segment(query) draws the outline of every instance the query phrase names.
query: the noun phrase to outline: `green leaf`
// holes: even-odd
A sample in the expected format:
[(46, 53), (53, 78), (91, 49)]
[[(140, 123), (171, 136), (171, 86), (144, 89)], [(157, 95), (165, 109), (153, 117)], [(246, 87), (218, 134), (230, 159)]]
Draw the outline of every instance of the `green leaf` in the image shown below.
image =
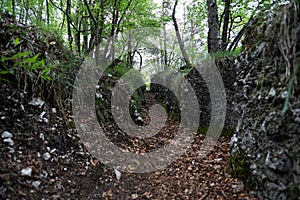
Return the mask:
[(45, 80), (51, 80), (51, 77), (49, 76), (50, 70), (50, 68), (46, 68), (42, 70), (40, 74), (41, 78)]
[(8, 59), (6, 57), (2, 56), (1, 57), (1, 62), (4, 62)]
[(29, 51), (27, 52), (21, 52), (13, 55), (10, 59), (15, 59), (22, 58), (23, 56), (23, 58), (27, 56), (32, 52)]
[(38, 54), (34, 56), (31, 58), (26, 58), (23, 62), (23, 64), (31, 63), (35, 63), (40, 54), (38, 52)]
[(44, 74), (48, 75), (50, 72), (50, 68), (46, 68), (42, 70), (42, 74)]
[(19, 43), (19, 38), (16, 38), (13, 42), (13, 43), (16, 47)]
[(41, 75), (41, 78), (47, 81), (52, 80), (50, 79), (52, 78), (47, 75)]
[(34, 70), (42, 67), (45, 66), (44, 60), (40, 60), (40, 61), (34, 63), (31, 67), (32, 70)]
[(10, 83), (12, 82), (5, 78), (0, 78), (0, 81), (4, 81), (5, 82)]
[(0, 74), (3, 75), (9, 74), (13, 74), (11, 71), (7, 70), (0, 70)]

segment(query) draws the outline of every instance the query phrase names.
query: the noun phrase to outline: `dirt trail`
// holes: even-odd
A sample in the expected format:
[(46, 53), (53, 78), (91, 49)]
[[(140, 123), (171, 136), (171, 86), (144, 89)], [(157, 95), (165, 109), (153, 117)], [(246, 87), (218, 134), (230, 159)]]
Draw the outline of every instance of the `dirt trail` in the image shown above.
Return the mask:
[[(117, 199), (196, 199), (256, 199), (245, 192), (245, 188), (242, 182), (230, 176), (227, 172), (227, 164), (226, 160), (229, 155), (229, 140), (221, 137), (212, 152), (200, 160), (198, 153), (205, 136), (198, 134), (185, 155), (171, 164), (167, 168), (155, 172), (142, 174), (126, 173), (122, 172), (120, 180), (116, 179), (113, 169), (103, 165), (90, 155), (83, 146), (75, 130), (66, 127), (54, 108), (49, 107), (46, 102), (36, 100), (36, 105), (31, 97), (27, 97), (25, 93), (21, 93), (8, 85), (1, 85), (0, 126), (1, 139), (0, 144), (0, 199)], [(128, 140), (134, 147), (147, 149), (151, 147), (151, 142), (156, 143), (159, 139), (166, 140), (176, 133), (174, 129), (177, 123), (170, 120), (169, 125), (163, 132), (160, 138), (148, 141), (148, 145), (139, 147), (140, 143), (130, 139)], [(147, 95), (149, 105), (156, 103), (152, 95)], [(123, 143), (119, 138), (118, 142)], [(114, 131), (115, 127), (110, 130)]]

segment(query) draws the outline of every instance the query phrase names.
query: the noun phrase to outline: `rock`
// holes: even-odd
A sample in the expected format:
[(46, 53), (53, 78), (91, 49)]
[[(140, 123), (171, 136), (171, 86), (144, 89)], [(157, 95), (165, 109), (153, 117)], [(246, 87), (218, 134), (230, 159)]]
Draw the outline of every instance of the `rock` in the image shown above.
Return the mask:
[(47, 153), (44, 153), (42, 157), (43, 157), (44, 160), (48, 161), (51, 157), (50, 153), (46, 152)]
[(45, 139), (45, 137), (43, 133), (40, 133), (39, 137), (43, 142)]
[(138, 199), (139, 195), (138, 197), (138, 194), (132, 194), (131, 197), (133, 199)]
[(28, 167), (21, 170), (21, 175), (24, 176), (31, 176), (32, 174), (32, 167)]
[(46, 124), (47, 123), (50, 121), (46, 118), (43, 118), (43, 120)]
[(56, 108), (52, 108), (52, 113), (55, 113), (53, 114), (57, 113), (57, 112)]
[[(234, 62), (237, 74), (233, 87), (236, 92), (234, 96), (234, 103), (238, 117), (238, 125), (236, 128), (235, 136), (231, 140), (231, 154), (233, 155), (241, 150), (246, 151), (248, 165), (250, 173), (247, 176), (253, 187), (255, 187), (261, 199), (299, 199), (300, 189), (299, 183), (300, 177), (300, 148), (299, 144), (300, 124), (299, 86), (295, 84), (292, 91), (288, 92), (288, 83), (292, 74), (296, 67), (292, 66), (288, 70), (286, 57), (290, 63), (298, 62), (294, 58), (298, 59), (296, 55), (284, 53), (280, 50), (283, 44), (289, 43), (289, 39), (300, 35), (299, 23), (290, 23), (300, 20), (299, 10), (295, 9), (294, 4), (292, 3), (276, 7), (278, 8), (259, 14), (251, 21), (250, 28), (245, 34), (243, 44), (243, 50)], [(289, 95), (288, 109), (285, 113), (281, 114), (286, 100)], [(285, 34), (279, 31), (287, 28), (291, 31)], [(293, 82), (300, 82), (300, 76), (297, 75), (297, 79)], [(295, 35), (289, 34), (294, 31)], [(287, 26), (283, 28), (283, 23)], [(297, 15), (297, 19), (293, 18)]]
[(292, 170), (292, 162), (288, 156), (287, 155), (287, 154), (281, 151), (279, 152), (275, 152), (271, 154), (269, 151), (266, 157), (266, 161), (265, 162), (268, 167), (274, 170), (276, 170), (280, 172), (286, 173)]
[(41, 181), (33, 181), (32, 184), (35, 188), (39, 188), (39, 187), (41, 183)]
[(40, 115), (40, 118), (43, 118), (46, 113), (44, 110)]
[(142, 126), (144, 123), (144, 119), (143, 121), (142, 117), (139, 116), (136, 120), (137, 125), (138, 125)]
[(8, 143), (8, 145), (13, 146), (14, 144), (13, 140), (10, 138), (6, 138), (2, 140), (4, 141), (2, 142)]
[(231, 138), (230, 143), (230, 147), (233, 147), (234, 144), (238, 142), (238, 137), (237, 139), (236, 134), (234, 134)]
[(114, 168), (114, 173), (116, 177), (117, 180), (119, 181), (121, 177), (121, 172), (116, 169), (118, 168)]
[(28, 104), (30, 105), (42, 107), (45, 103), (44, 101), (39, 98), (33, 98)]
[(39, 177), (44, 179), (47, 178), (48, 178), (48, 172), (44, 170), (43, 170), (41, 174), (40, 173)]
[(284, 190), (285, 192), (286, 188), (285, 186), (281, 186), (271, 182), (269, 182), (265, 183), (266, 192), (270, 195), (268, 195), (268, 199), (275, 200), (285, 200), (287, 199), (283, 192)]
[(7, 131), (4, 131), (1, 135), (2, 138), (12, 138), (13, 136), (13, 134)]

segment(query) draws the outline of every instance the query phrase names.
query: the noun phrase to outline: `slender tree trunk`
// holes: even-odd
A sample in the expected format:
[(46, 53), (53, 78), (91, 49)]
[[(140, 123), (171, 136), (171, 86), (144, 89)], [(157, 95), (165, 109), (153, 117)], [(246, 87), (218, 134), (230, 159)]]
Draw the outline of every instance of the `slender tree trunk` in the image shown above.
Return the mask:
[(49, 4), (49, 0), (46, 0), (46, 5), (47, 19), (47, 24), (49, 27), (50, 23), (50, 15)]
[(187, 67), (190, 67), (191, 65), (191, 63), (188, 55), (185, 49), (184, 44), (181, 37), (179, 30), (179, 29), (175, 15), (176, 11), (177, 3), (178, 5), (178, 0), (176, 0), (175, 3), (173, 10), (172, 17), (174, 25), (175, 31), (176, 31), (176, 35), (179, 45), (181, 52)]
[(164, 63), (164, 68), (168, 65), (168, 61), (167, 48), (167, 35), (166, 28), (166, 24), (164, 24), (164, 37), (163, 41), (164, 45), (163, 43), (164, 47), (162, 48), (164, 48), (163, 53), (164, 57), (164, 61), (163, 65)]
[(207, 0), (208, 14), (208, 29), (209, 27), (208, 36), (208, 53), (214, 53), (219, 51), (220, 50), (219, 37), (219, 31), (218, 14), (218, 9), (216, 0)]
[(67, 6), (66, 11), (67, 15), (67, 28), (68, 34), (69, 46), (71, 53), (72, 51), (72, 46), (73, 40), (71, 26), (71, 22), (69, 17), (68, 16), (71, 16), (71, 0), (67, 0)]
[[(83, 35), (83, 39), (82, 50), (84, 53), (88, 52), (89, 47), (88, 44), (88, 36), (85, 32)], [(87, 18), (84, 18), (82, 23), (83, 30), (87, 30), (88, 26), (88, 25), (87, 21), (88, 22)]]
[(111, 43), (110, 53), (112, 61), (116, 60), (115, 59), (115, 48), (114, 44), (115, 40), (115, 32), (118, 27), (116, 27), (118, 22), (119, 16), (119, 10), (118, 12), (120, 2), (117, 0), (115, 0), (114, 3), (113, 15), (112, 20), (112, 24), (110, 36), (112, 40), (111, 41), (112, 45)]
[[(88, 4), (87, 0), (84, 0), (84, 3), (88, 11), (90, 17), (94, 27), (93, 32), (92, 36), (91, 34), (90, 46), (90, 50), (92, 50), (94, 45), (96, 45), (95, 54), (95, 61), (97, 65), (100, 63), (100, 54), (99, 43), (98, 26), (98, 21), (95, 17), (91, 9), (90, 10), (89, 2)], [(94, 40), (92, 39), (94, 36)], [(95, 42), (92, 42), (93, 41)]]
[[(80, 2), (81, 1), (77, 0), (76, 5), (76, 7), (74, 19), (74, 26), (77, 27), (77, 31), (78, 30), (75, 34), (75, 45), (76, 43), (78, 53), (82, 52), (81, 51), (80, 44), (81, 34), (80, 32), (81, 28), (82, 12), (81, 13), (79, 6), (80, 8)], [(81, 16), (81, 19), (79, 19), (79, 16)]]
[(27, 24), (28, 19), (29, 15), (29, 1), (27, 0), (23, 3), (25, 3), (25, 7), (24, 5), (25, 11), (25, 18), (24, 22)]
[(222, 51), (225, 51), (227, 49), (228, 41), (229, 43), (228, 38), (228, 31), (230, 16), (230, 8), (231, 0), (225, 0), (224, 17), (224, 19), (222, 31), (222, 42), (221, 47)]
[(40, 0), (38, 2), (38, 11), (37, 16), (37, 20), (40, 24), (42, 22), (43, 10), (43, 2), (44, 1)]
[[(162, 58), (162, 64), (164, 67), (164, 68), (169, 65), (168, 64), (167, 45), (167, 35), (166, 26), (166, 22), (164, 22), (163, 27), (163, 46), (162, 55), (161, 60)], [(169, 16), (169, 12), (167, 11), (169, 11), (170, 3), (168, 0), (163, 0), (162, 3), (162, 17), (164, 21), (165, 19), (165, 18)]]
[(12, 0), (12, 5), (11, 3), (12, 7), (12, 14), (15, 18), (16, 15), (15, 8), (15, 0)]

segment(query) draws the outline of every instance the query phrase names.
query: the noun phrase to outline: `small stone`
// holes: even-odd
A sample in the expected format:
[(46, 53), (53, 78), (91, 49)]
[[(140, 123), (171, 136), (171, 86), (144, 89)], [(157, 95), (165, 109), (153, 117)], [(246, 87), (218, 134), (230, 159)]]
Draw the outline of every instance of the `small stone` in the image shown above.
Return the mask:
[(44, 170), (40, 175), (39, 177), (42, 178), (47, 178), (48, 176), (48, 172)]
[(32, 167), (28, 167), (21, 170), (21, 175), (24, 176), (31, 176), (32, 174)]
[(13, 140), (10, 138), (6, 138), (2, 141), (9, 144), (7, 145), (13, 146), (14, 144)]
[(51, 150), (50, 153), (54, 153), (57, 149), (55, 148)]
[(142, 126), (144, 123), (143, 119), (141, 119), (143, 118), (139, 116), (136, 120), (137, 125), (138, 125)]
[(46, 124), (47, 123), (50, 121), (46, 118), (43, 118), (43, 120)]
[(38, 188), (40, 186), (41, 182), (42, 181), (33, 181), (32, 184), (35, 188)]
[(117, 180), (119, 181), (121, 177), (121, 172), (119, 171), (115, 168), (114, 167), (114, 172)]
[(11, 153), (12, 155), (15, 151), (15, 149), (10, 147), (8, 147), (10, 155)]
[(219, 162), (223, 159), (221, 158), (215, 158), (214, 160), (215, 162)]
[(133, 199), (137, 199), (138, 198), (138, 194), (132, 194), (131, 197)]
[(51, 158), (51, 157), (50, 153), (47, 152), (43, 154), (43, 159), (47, 161)]
[(102, 95), (96, 92), (96, 97), (97, 99), (101, 98), (102, 100)]
[(34, 98), (27, 104), (35, 106), (39, 106), (39, 107), (43, 106), (45, 102), (43, 101), (39, 98)]
[(288, 91), (284, 91), (281, 95), (282, 100), (283, 99), (287, 98), (288, 94)]
[(234, 134), (231, 139), (230, 142), (230, 146), (232, 147), (234, 143), (236, 143), (238, 140), (237, 136), (235, 135), (237, 134)]
[(271, 88), (269, 92), (269, 97), (275, 97), (276, 96), (276, 92), (275, 88)]
[(44, 134), (42, 133), (40, 133), (39, 137), (43, 142), (45, 139)]
[(13, 135), (11, 135), (13, 134), (7, 131), (4, 131), (1, 136), (3, 138), (12, 138)]
[(42, 117), (47, 113), (44, 111), (40, 114), (40, 118), (44, 118)]
[(257, 165), (256, 164), (252, 164), (251, 166), (250, 164), (250, 169), (253, 170), (257, 169)]
[(80, 152), (76, 152), (76, 156), (77, 155), (84, 157), (85, 155), (85, 153), (81, 151)]

